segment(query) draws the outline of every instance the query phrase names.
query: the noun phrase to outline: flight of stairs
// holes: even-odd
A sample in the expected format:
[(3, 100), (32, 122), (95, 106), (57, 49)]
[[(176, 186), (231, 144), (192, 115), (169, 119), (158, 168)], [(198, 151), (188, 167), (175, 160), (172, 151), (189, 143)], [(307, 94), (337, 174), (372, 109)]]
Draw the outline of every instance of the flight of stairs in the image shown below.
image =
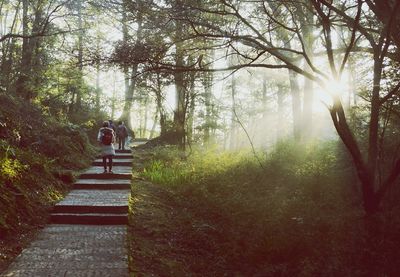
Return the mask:
[(126, 225), (128, 222), (128, 202), (130, 194), (130, 188), (132, 173), (132, 154), (130, 150), (116, 150), (116, 155), (113, 159), (113, 174), (107, 173), (103, 173), (102, 159), (99, 158), (94, 161), (91, 168), (84, 172), (74, 184), (73, 189), (62, 201), (55, 205), (50, 218), (51, 223), (58, 224), (102, 225)]

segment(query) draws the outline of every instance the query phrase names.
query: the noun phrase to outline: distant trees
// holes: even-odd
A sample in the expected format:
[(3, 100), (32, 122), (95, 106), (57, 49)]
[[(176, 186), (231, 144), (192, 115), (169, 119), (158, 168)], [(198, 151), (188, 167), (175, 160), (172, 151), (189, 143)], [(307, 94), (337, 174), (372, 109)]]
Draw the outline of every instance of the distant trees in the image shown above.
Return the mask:
[[(196, 36), (214, 40), (229, 40), (233, 42), (240, 43), (242, 47), (234, 48), (237, 54), (247, 59), (247, 63), (239, 65), (245, 67), (286, 68), (304, 76), (326, 90), (332, 98), (332, 104), (327, 106), (338, 134), (352, 157), (359, 178), (361, 182), (365, 209), (369, 214), (376, 211), (387, 189), (393, 184), (400, 173), (400, 159), (397, 158), (385, 178), (378, 178), (377, 167), (379, 159), (379, 143), (381, 115), (382, 106), (399, 92), (400, 83), (396, 85), (387, 91), (382, 91), (382, 74), (385, 70), (384, 64), (393, 54), (393, 41), (396, 35), (393, 31), (397, 26), (400, 2), (386, 2), (390, 7), (390, 13), (386, 10), (388, 16), (383, 25), (377, 25), (373, 16), (363, 9), (363, 1), (340, 3), (324, 1), (284, 1), (277, 5), (270, 5), (268, 1), (260, 1), (256, 3), (221, 1), (221, 3), (204, 8), (191, 3), (187, 6), (200, 12), (200, 16), (193, 18), (181, 18), (181, 20), (188, 23)], [(356, 139), (348, 123), (339, 90), (328, 86), (333, 82), (340, 82), (350, 55), (361, 41), (370, 45), (367, 51), (372, 54), (373, 83), (371, 87), (370, 102), (368, 148), (365, 159), (360, 150), (364, 148)], [(318, 43), (324, 48), (329, 67), (329, 72), (325, 68), (317, 65), (313, 60), (312, 29), (317, 27), (322, 36)], [(335, 49), (338, 45), (332, 35), (339, 24), (351, 34), (343, 49)], [(289, 33), (290, 44), (280, 43), (276, 38), (280, 31)], [(219, 22), (210, 23), (208, 19), (210, 15), (221, 15)], [(303, 112), (311, 110), (305, 93)], [(316, 20), (315, 24), (308, 19), (307, 13), (311, 13)], [(278, 63), (268, 60), (268, 56), (272, 56), (278, 59)], [(300, 59), (305, 65), (301, 69), (296, 61)], [(299, 10), (306, 11), (299, 17)], [(309, 89), (308, 81), (305, 81), (306, 89)], [(225, 24), (225, 22), (234, 22), (234, 25)], [(368, 29), (373, 25), (376, 29)], [(259, 21), (266, 22), (260, 25)], [(307, 115), (307, 121), (311, 121)]]
[[(101, 110), (100, 83), (101, 65), (119, 65), (124, 76), (124, 100), (120, 119), (132, 126), (131, 115), (137, 104), (147, 103), (139, 122), (143, 135), (159, 133), (169, 141), (184, 147), (191, 141), (212, 142), (214, 133), (219, 132), (226, 140), (237, 137), (238, 129), (245, 129), (273, 118), (279, 121), (279, 128), (283, 126), (285, 109), (290, 111), (293, 138), (300, 142), (307, 140), (314, 131), (314, 114), (316, 90), (324, 90), (329, 99), (325, 103), (332, 123), (351, 156), (361, 184), (365, 208), (368, 213), (375, 212), (389, 188), (394, 185), (400, 172), (400, 155), (392, 140), (392, 130), (398, 131), (398, 101), (400, 85), (398, 78), (400, 36), (399, 1), (328, 0), (270, 1), (204, 1), (182, 0), (151, 1), (147, 0), (85, 1), (10, 0), (0, 2), (0, 91), (17, 95), (29, 101), (38, 101), (52, 112), (58, 108), (72, 120), (89, 109)], [(93, 14), (107, 16), (122, 39), (113, 45), (114, 53), (107, 55), (100, 45), (107, 42), (98, 32), (94, 40)], [(367, 73), (363, 78), (363, 90), (352, 83), (352, 102), (343, 96), (343, 89), (339, 85), (347, 75), (354, 79), (362, 68)], [(87, 85), (85, 79), (89, 66), (97, 73), (96, 89)], [(261, 77), (253, 84), (244, 86), (240, 76), (245, 71)], [(172, 91), (176, 94), (172, 112), (167, 111), (167, 99)], [(267, 75), (274, 69), (283, 79), (276, 83)], [(354, 104), (363, 109), (363, 124), (356, 122), (361, 115), (355, 111)], [(218, 103), (216, 92), (228, 103)], [(220, 80), (224, 86), (217, 89), (216, 85)], [(241, 125), (241, 117), (245, 118), (245, 124)], [(159, 131), (155, 125), (151, 123), (158, 121)]]
[(58, 1), (36, 0), (32, 1), (20, 0), (12, 0), (8, 1), (0, 1), (0, 87), (0, 92), (16, 95), (26, 100), (42, 105), (44, 110), (50, 111), (76, 122), (84, 121), (96, 104), (91, 101), (97, 91), (89, 87), (84, 79), (84, 65), (90, 64), (93, 57), (89, 55), (88, 34), (88, 22), (92, 21), (93, 6), (81, 0), (65, 1)]
[[(191, 86), (182, 85), (186, 76), (190, 76), (190, 72), (208, 72), (217, 71), (213, 61), (203, 63), (202, 47), (196, 41), (201, 40), (209, 45), (218, 46), (219, 51), (225, 49), (226, 53), (240, 57), (234, 65), (224, 66), (224, 70), (236, 70), (242, 68), (288, 69), (293, 108), (294, 137), (298, 139), (311, 132), (312, 121), (313, 85), (322, 88), (331, 97), (331, 103), (325, 103), (337, 132), (351, 156), (361, 184), (365, 210), (369, 213), (375, 213), (387, 189), (392, 186), (400, 173), (400, 156), (395, 157), (390, 171), (379, 172), (377, 165), (383, 158), (379, 142), (384, 140), (382, 111), (387, 109), (386, 103), (392, 102), (398, 95), (400, 84), (394, 84), (390, 87), (382, 88), (387, 81), (381, 76), (394, 67), (399, 68), (397, 63), (388, 64), (389, 60), (398, 61), (399, 1), (342, 1), (304, 0), (299, 1), (210, 1), (206, 2), (190, 1), (167, 1), (158, 7), (155, 2), (149, 3), (148, 13), (157, 13), (157, 20), (162, 19), (170, 25), (164, 42), (170, 46), (168, 52), (174, 59), (151, 60), (154, 70), (169, 71), (174, 72), (178, 104), (175, 113), (176, 126), (183, 126), (185, 108), (184, 103), (183, 91)], [(369, 104), (368, 123), (368, 139), (366, 143), (356, 138), (354, 132), (348, 122), (349, 118), (342, 103), (341, 88), (332, 86), (341, 82), (349, 60), (355, 53), (373, 61), (369, 66), (373, 75), (370, 90), (366, 100)], [(185, 130), (176, 128), (177, 137), (182, 138)], [(303, 88), (298, 81), (298, 76), (305, 77)], [(177, 28), (174, 37), (171, 32), (174, 26)]]
[(3, 32), (0, 36), (1, 48), (1, 70), (2, 76), (0, 85), (4, 91), (15, 91), (22, 97), (28, 100), (35, 98), (38, 95), (37, 88), (41, 83), (41, 77), (46, 67), (45, 59), (47, 54), (44, 50), (50, 37), (58, 32), (54, 27), (52, 21), (61, 8), (61, 4), (48, 3), (45, 1), (32, 1), (22, 0), (20, 1), (1, 1), (0, 12), (2, 16), (1, 25)]

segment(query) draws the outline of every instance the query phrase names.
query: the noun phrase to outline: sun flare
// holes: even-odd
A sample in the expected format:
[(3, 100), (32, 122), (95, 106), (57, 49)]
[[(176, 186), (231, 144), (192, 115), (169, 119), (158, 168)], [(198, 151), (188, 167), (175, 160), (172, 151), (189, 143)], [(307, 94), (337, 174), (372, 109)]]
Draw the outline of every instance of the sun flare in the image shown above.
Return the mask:
[(347, 78), (342, 78), (340, 81), (332, 79), (326, 80), (323, 87), (316, 87), (314, 91), (314, 103), (313, 107), (315, 112), (322, 112), (326, 111), (327, 107), (332, 106), (332, 96), (337, 95), (343, 99), (348, 95), (349, 91), (349, 87), (348, 82), (344, 81)]

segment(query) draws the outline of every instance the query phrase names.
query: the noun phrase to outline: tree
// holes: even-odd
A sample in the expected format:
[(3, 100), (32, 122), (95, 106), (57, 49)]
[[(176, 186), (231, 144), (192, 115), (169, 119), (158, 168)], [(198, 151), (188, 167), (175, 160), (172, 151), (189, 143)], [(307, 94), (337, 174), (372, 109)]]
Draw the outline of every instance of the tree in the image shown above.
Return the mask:
[[(225, 68), (230, 70), (247, 67), (275, 68), (286, 68), (305, 77), (324, 89), (331, 97), (333, 103), (327, 106), (338, 135), (351, 155), (362, 188), (364, 207), (367, 213), (376, 212), (384, 194), (394, 183), (400, 173), (400, 159), (398, 158), (384, 181), (377, 180), (378, 142), (382, 105), (399, 92), (400, 83), (385, 93), (381, 90), (383, 62), (389, 58), (395, 57), (392, 39), (395, 34), (399, 2), (391, 6), (391, 11), (385, 24), (377, 25), (376, 19), (370, 11), (363, 11), (366, 7), (363, 1), (313, 1), (283, 1), (273, 6), (267, 1), (225, 1), (202, 3), (187, 1), (181, 8), (185, 11), (174, 16), (190, 29), (190, 35), (184, 36), (189, 40), (202, 38), (232, 50), (241, 58), (241, 62)], [(330, 88), (327, 84), (340, 81), (350, 56), (355, 50), (373, 54), (373, 85), (371, 89), (369, 121), (369, 135), (366, 159), (362, 153), (362, 148), (349, 126), (340, 95), (340, 91)], [(310, 52), (309, 32), (304, 24), (295, 14), (299, 7), (313, 14), (316, 19), (314, 28), (323, 34), (318, 42), (325, 52), (318, 53)], [(337, 24), (342, 24), (351, 35), (344, 49), (335, 49), (335, 42), (332, 35)], [(329, 71), (312, 60), (312, 55), (320, 57), (325, 56), (328, 62)], [(277, 30), (283, 30), (289, 34), (285, 42), (280, 44)], [(360, 47), (360, 41), (369, 42), (369, 47)], [(298, 60), (304, 60), (306, 64), (302, 69), (298, 64)], [(265, 22), (271, 32), (266, 31), (261, 21)], [(182, 68), (183, 64), (177, 63), (171, 67)], [(294, 89), (296, 85), (293, 78), (290, 78)], [(187, 66), (187, 70), (194, 70), (191, 66)], [(209, 20), (217, 16), (219, 20)], [(210, 70), (202, 67), (197, 70)], [(378, 29), (368, 28), (376, 25)], [(274, 57), (278, 62), (269, 57)]]

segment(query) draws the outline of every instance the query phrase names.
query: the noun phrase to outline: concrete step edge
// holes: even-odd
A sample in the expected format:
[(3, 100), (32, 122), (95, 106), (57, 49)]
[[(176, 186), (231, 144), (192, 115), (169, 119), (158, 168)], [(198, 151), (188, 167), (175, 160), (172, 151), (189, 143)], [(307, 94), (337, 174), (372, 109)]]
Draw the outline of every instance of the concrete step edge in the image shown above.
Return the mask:
[(122, 184), (74, 184), (72, 188), (74, 189), (81, 190), (113, 190), (130, 189), (131, 184), (126, 184), (120, 183)]
[(83, 205), (81, 206), (65, 205), (59, 204), (55, 206), (54, 205), (52, 212), (53, 213), (64, 213), (85, 214), (94, 214), (98, 213), (111, 214), (123, 214), (128, 212), (129, 208), (128, 207), (128, 203), (127, 205), (119, 206), (87, 206)]
[[(115, 166), (132, 166), (132, 162), (134, 161), (130, 161), (128, 162), (113, 162), (112, 165)], [(96, 162), (92, 162), (92, 166), (102, 166), (103, 164), (103, 162), (97, 161), (98, 162), (94, 161)]]
[(59, 213), (55, 213), (50, 215), (50, 223), (57, 224), (75, 224), (96, 225), (124, 225), (128, 224), (128, 214), (79, 214)]
[(105, 179), (121, 179), (130, 180), (132, 177), (132, 173), (122, 173), (124, 174), (119, 173), (115, 173), (111, 174), (107, 173), (84, 173), (80, 175), (79, 174), (79, 179), (100, 179), (104, 180)]
[[(119, 155), (117, 154), (112, 157), (115, 159), (133, 159), (133, 155)], [(96, 159), (102, 159), (102, 156), (96, 156)]]

